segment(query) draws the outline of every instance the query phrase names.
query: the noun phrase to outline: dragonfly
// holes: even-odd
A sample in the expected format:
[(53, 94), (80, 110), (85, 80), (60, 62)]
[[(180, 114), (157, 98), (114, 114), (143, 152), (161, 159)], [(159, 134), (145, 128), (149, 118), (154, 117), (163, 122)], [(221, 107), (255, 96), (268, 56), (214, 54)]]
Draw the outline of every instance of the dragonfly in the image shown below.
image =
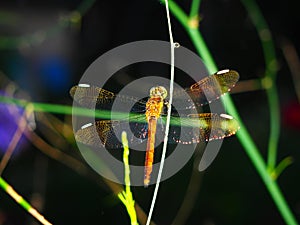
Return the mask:
[[(148, 97), (141, 99), (131, 96), (116, 94), (112, 92), (96, 86), (88, 84), (78, 84), (70, 89), (70, 94), (76, 102), (85, 107), (97, 109), (109, 109), (114, 103), (123, 104), (133, 104), (131, 111), (134, 114), (128, 118), (97, 120), (92, 124), (87, 124), (81, 127), (75, 134), (76, 140), (84, 144), (88, 145), (113, 149), (123, 148), (122, 144), (119, 140), (123, 131), (129, 131), (133, 136), (128, 136), (128, 140), (131, 145), (139, 144), (147, 140), (144, 169), (144, 186), (147, 187), (150, 182), (154, 158), (155, 144), (157, 140), (164, 138), (165, 123), (167, 115), (167, 109), (171, 106), (171, 122), (168, 139), (168, 143), (185, 144), (196, 144), (202, 142), (206, 142), (217, 139), (222, 139), (233, 135), (238, 131), (239, 127), (238, 122), (231, 116), (226, 114), (206, 113), (199, 113), (191, 110), (201, 108), (215, 100), (219, 99), (223, 95), (231, 90), (235, 85), (240, 77), (237, 71), (225, 69), (210, 76), (205, 77), (188, 88), (177, 90), (174, 89), (173, 96), (173, 104), (181, 107), (179, 109), (169, 105), (166, 87), (160, 86), (155, 86), (150, 89)], [(177, 111), (186, 112), (179, 115)], [(190, 97), (186, 100), (186, 94)]]

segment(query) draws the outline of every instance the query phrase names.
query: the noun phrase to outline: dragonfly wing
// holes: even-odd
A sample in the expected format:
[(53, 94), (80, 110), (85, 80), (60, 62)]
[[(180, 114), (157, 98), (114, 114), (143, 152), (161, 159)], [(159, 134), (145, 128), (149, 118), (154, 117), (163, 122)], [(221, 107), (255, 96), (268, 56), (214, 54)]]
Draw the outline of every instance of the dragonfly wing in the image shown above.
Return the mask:
[(239, 126), (236, 120), (230, 116), (225, 114), (220, 114), (220, 115), (212, 113), (204, 113), (200, 114), (191, 114), (184, 118), (176, 117), (172, 117), (169, 138), (169, 142), (173, 143), (188, 144), (210, 141), (216, 139), (222, 139), (230, 136), (236, 133), (239, 128)]
[(122, 148), (123, 146), (121, 142), (121, 133), (126, 130), (129, 143), (133, 145), (139, 144), (146, 140), (148, 136), (147, 135), (147, 131), (148, 127), (147, 123), (140, 122), (141, 120), (145, 120), (145, 115), (141, 115), (134, 118), (133, 119), (134, 122), (130, 122), (127, 120), (105, 120), (97, 121), (93, 124), (89, 124), (84, 126), (79, 130), (75, 133), (75, 139), (80, 142), (91, 146), (102, 147), (106, 147), (107, 149), (111, 149)]
[[(204, 78), (198, 82), (194, 84), (189, 88), (184, 90), (181, 89), (177, 91), (175, 89), (173, 97), (173, 103), (176, 109), (188, 109), (200, 107), (209, 103), (217, 99), (224, 94), (230, 91), (235, 85), (239, 78), (239, 74), (233, 70), (222, 70), (210, 76)], [(188, 93), (189, 98), (186, 97)]]
[(126, 107), (129, 103), (134, 106), (132, 112), (145, 112), (145, 105), (147, 100), (143, 99), (138, 99), (137, 97), (133, 97), (121, 95), (114, 94), (114, 93), (101, 88), (96, 86), (85, 84), (79, 84), (81, 85), (73, 86), (70, 90), (70, 94), (74, 100), (83, 106), (92, 109), (94, 108), (110, 110), (113, 104), (118, 104), (118, 107), (122, 108), (122, 105)]
[(114, 93), (108, 91), (103, 89), (96, 86), (88, 85), (80, 84), (82, 85), (73, 86), (70, 90), (70, 94), (74, 100), (84, 107), (91, 108), (95, 107), (95, 103), (97, 104), (101, 104), (113, 102), (116, 96)]

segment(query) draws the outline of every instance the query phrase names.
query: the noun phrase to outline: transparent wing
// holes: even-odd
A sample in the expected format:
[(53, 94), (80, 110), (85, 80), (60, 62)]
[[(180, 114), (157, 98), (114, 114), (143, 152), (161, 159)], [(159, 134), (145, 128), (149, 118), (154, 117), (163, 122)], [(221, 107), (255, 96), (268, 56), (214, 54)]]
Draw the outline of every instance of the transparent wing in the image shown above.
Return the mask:
[(110, 110), (113, 104), (118, 104), (120, 108), (123, 104), (125, 106), (129, 104), (134, 105), (132, 112), (145, 112), (145, 106), (147, 99), (143, 100), (139, 99), (136, 97), (127, 96), (114, 94), (114, 93), (101, 88), (96, 86), (85, 84), (79, 84), (81, 85), (73, 86), (70, 90), (70, 94), (74, 100), (82, 106), (89, 108), (94, 108), (101, 109)]
[[(200, 107), (209, 103), (217, 99), (224, 94), (230, 91), (235, 85), (239, 78), (239, 74), (233, 70), (222, 70), (210, 76), (204, 78), (198, 82), (194, 84), (189, 88), (182, 90), (174, 90), (173, 101), (174, 106), (178, 109), (190, 109)], [(187, 99), (186, 94), (190, 95), (190, 99)]]
[(105, 120), (97, 121), (93, 124), (84, 125), (81, 129), (76, 132), (75, 136), (76, 140), (82, 143), (93, 146), (105, 147), (108, 149), (122, 148), (121, 137), (121, 133), (126, 130), (127, 134), (129, 143), (133, 145), (139, 144), (148, 138), (147, 133), (148, 125), (145, 119), (145, 115), (141, 115), (139, 116), (135, 116), (127, 120)]
[(200, 114), (190, 114), (187, 118), (173, 117), (172, 116), (169, 137), (169, 142), (172, 143), (189, 144), (210, 141), (216, 139), (222, 139), (230, 136), (235, 134), (239, 130), (239, 126), (237, 121), (229, 115), (223, 114), (205, 113)]

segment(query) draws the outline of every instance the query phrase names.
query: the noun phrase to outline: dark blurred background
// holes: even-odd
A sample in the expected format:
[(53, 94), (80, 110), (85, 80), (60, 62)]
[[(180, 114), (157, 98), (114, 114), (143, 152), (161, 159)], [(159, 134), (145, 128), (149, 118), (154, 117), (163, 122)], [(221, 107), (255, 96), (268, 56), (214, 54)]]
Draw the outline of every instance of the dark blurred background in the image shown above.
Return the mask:
[[(168, 36), (165, 9), (159, 1), (148, 0), (144, 1), (96, 1), (89, 6), (90, 1), (40, 1), (21, 0), (17, 1), (0, 1), (0, 62), (2, 95), (10, 80), (26, 93), (16, 96), (32, 101), (68, 105), (73, 104), (68, 90), (79, 81), (83, 73), (95, 59), (114, 47), (130, 42), (141, 40), (169, 40)], [(2, 176), (21, 194), (38, 205), (45, 216), (54, 224), (130, 224), (125, 208), (92, 170), (84, 174), (80, 174), (63, 163), (45, 155), (23, 137)], [(221, 225), (254, 224), (285, 224), (260, 178), (235, 136), (224, 141), (221, 151), (214, 162), (205, 172), (194, 175), (197, 189), (196, 194), (190, 204), (191, 209), (185, 224)], [(300, 36), (299, 30), (300, 18), (296, 1), (273, 1), (265, 0), (258, 3), (274, 37), (278, 62), (278, 76), (277, 81), (280, 104), (281, 125), (278, 152), (278, 161), (287, 156), (292, 156), (295, 162), (285, 170), (277, 180), (288, 203), (296, 217), (300, 222), (300, 194), (299, 190), (300, 152), (300, 108), (293, 79), (283, 49), (287, 42), (298, 52), (300, 48), (299, 40)], [(203, 0), (200, 10), (200, 29), (211, 52), (219, 68), (230, 68), (239, 71), (241, 81), (263, 77), (265, 68), (262, 50), (256, 31), (241, 2), (225, 0), (209, 1)], [(246, 90), (232, 95), (233, 100), (253, 139), (261, 151), (262, 155), (266, 157), (269, 132), (269, 112), (266, 94), (263, 90), (250, 91)], [(158, 224), (172, 224), (184, 199), (192, 174), (193, 158), (189, 163), (175, 176), (162, 183), (155, 209), (153, 219)], [(0, 225), (34, 224), (34, 220), (1, 189), (0, 194)], [(14, 133), (16, 126), (5, 105), (1, 103), (0, 118), (0, 139), (1, 155), (3, 155), (9, 141)], [(45, 125), (38, 121), (36, 132), (53, 146), (64, 146), (63, 152), (84, 163), (75, 145), (68, 143), (61, 145), (54, 142), (57, 132), (45, 133)], [(148, 213), (154, 188), (133, 187), (134, 199)], [(182, 45), (196, 52), (183, 27), (172, 17), (174, 39)], [(137, 67), (126, 72), (131, 79), (139, 78), (150, 67), (146, 65)], [(185, 11), (189, 11), (191, 1), (177, 2)], [(71, 125), (71, 116), (55, 115), (59, 119)], [(115, 81), (110, 88), (120, 86), (121, 82)], [(83, 13), (73, 13), (79, 8)]]

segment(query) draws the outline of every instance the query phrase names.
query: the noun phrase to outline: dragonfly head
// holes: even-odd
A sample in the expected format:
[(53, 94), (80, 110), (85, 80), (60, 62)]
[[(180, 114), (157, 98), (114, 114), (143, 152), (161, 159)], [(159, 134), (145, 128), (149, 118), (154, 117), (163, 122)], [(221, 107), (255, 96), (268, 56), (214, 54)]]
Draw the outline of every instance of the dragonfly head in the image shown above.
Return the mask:
[(155, 86), (157, 87), (152, 87), (150, 90), (150, 97), (162, 97), (164, 100), (167, 96), (167, 92), (166, 88), (165, 88), (162, 86)]

